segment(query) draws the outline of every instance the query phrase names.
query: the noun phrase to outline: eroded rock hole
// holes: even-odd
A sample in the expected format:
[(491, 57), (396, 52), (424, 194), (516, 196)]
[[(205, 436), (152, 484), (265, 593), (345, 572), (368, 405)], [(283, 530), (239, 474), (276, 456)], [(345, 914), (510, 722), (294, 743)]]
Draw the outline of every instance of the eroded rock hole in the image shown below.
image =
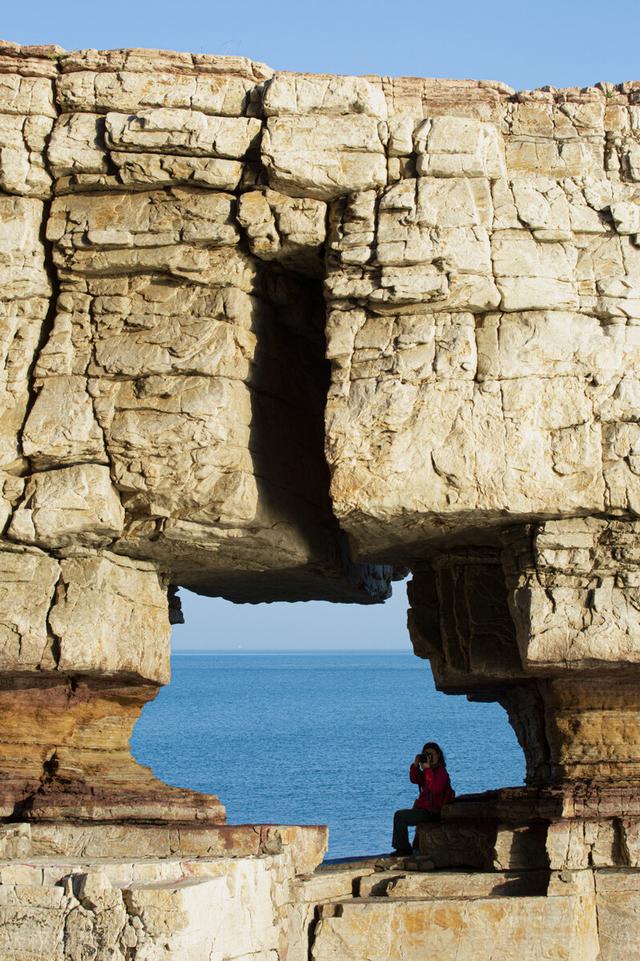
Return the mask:
[(437, 691), (428, 664), (413, 655), (406, 629), (406, 598), (404, 585), (398, 583), (390, 600), (374, 607), (321, 603), (237, 605), (180, 591), (187, 624), (173, 630), (172, 681), (145, 710), (132, 738), (132, 750), (139, 762), (150, 765), (155, 775), (168, 783), (218, 795), (227, 808), (228, 823), (328, 824), (330, 858), (382, 853), (389, 850), (392, 811), (413, 805), (416, 789), (408, 781), (408, 766), (426, 739), (436, 739), (446, 751), (448, 766), (458, 794), (522, 783), (522, 756), (504, 713), (497, 704), (471, 704), (463, 697), (449, 697)]

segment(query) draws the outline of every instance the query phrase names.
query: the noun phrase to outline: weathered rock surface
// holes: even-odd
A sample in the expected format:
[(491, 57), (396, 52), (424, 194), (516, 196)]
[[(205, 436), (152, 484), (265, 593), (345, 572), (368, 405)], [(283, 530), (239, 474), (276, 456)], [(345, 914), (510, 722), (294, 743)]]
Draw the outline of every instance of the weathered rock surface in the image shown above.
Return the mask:
[(544, 957), (562, 959), (583, 958), (587, 961), (596, 961), (599, 953), (593, 899), (585, 904), (583, 898), (516, 898), (512, 900), (461, 897), (455, 900), (423, 902), (394, 900), (387, 903), (367, 902), (340, 905), (338, 914), (322, 913), (311, 955), (313, 961), (369, 958), (373, 961), (417, 960), (424, 958), (426, 949), (446, 958), (494, 958), (498, 961), (537, 961)]
[[(255, 858), (237, 851), (234, 858), (210, 856), (131, 859), (112, 857), (99, 865), (79, 856), (17, 858), (0, 862), (0, 879), (3, 891), (0, 957), (4, 960), (19, 958), (75, 960), (88, 945), (98, 945), (112, 957), (185, 958), (197, 961), (205, 957), (277, 958), (283, 953), (294, 961), (319, 957), (380, 958), (421, 957), (436, 944), (442, 957), (477, 957), (480, 950), (501, 961), (589, 958), (611, 961), (636, 955), (638, 877), (619, 871), (571, 872), (511, 872), (472, 874), (463, 871), (425, 874), (398, 865), (395, 870), (375, 871), (367, 864), (326, 869), (291, 880), (295, 844)], [(625, 902), (626, 922), (622, 925), (616, 910), (620, 898)]]
[[(273, 961), (286, 951), (296, 896), (291, 873), (305, 865), (296, 863), (301, 836), (269, 852), (266, 834), (264, 847), (253, 856), (230, 849), (222, 856), (154, 858), (112, 857), (99, 863), (72, 856), (0, 861), (0, 887), (3, 896), (0, 905), (0, 958), (4, 961), (24, 959), (35, 961), (73, 961), (99, 951), (97, 956), (114, 959), (143, 958), (149, 961), (171, 958), (200, 961), (205, 958), (256, 958)], [(313, 869), (322, 850), (317, 848), (307, 866)]]
[[(0, 838), (7, 857), (127, 857), (134, 846), (151, 858), (185, 853), (224, 860), (175, 879), (166, 865), (113, 885), (115, 874), (31, 867), (0, 866), (5, 958), (98, 957), (152, 961), (155, 957), (283, 959), (381, 957), (470, 956), (631, 959), (636, 946), (640, 852), (640, 602), (640, 88), (638, 83), (520, 93), (492, 82), (313, 76), (278, 73), (245, 59), (153, 51), (65, 51), (0, 43), (0, 586), (1, 816), (11, 825)], [(218, 799), (165, 787), (131, 759), (127, 740), (141, 708), (168, 679), (168, 590), (181, 586), (241, 601), (320, 599), (366, 603), (387, 597), (394, 568), (413, 571), (409, 625), (416, 654), (430, 658), (439, 687), (504, 705), (527, 757), (527, 787), (461, 800), (419, 833), (422, 853), (436, 865), (528, 872), (554, 871), (547, 888), (507, 898), (475, 882), (438, 898), (428, 884), (402, 883), (354, 900), (355, 876), (292, 881), (321, 857), (314, 832), (308, 845), (294, 829), (227, 829)], [(230, 920), (226, 931), (203, 921), (212, 904)]]

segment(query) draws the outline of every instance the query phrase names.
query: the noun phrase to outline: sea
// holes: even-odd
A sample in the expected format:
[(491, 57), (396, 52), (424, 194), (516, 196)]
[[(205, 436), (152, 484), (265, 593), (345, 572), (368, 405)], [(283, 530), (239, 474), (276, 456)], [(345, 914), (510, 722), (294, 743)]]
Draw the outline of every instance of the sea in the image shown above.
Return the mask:
[(442, 746), (455, 793), (460, 794), (523, 784), (524, 758), (500, 705), (468, 702), (464, 696), (445, 695), (436, 691), (430, 667), (411, 653), (362, 652), (308, 653), (173, 654), (171, 681), (144, 710), (131, 739), (133, 755), (165, 782), (218, 795), (226, 806), (229, 823), (327, 824), (329, 828), (329, 859), (378, 854), (390, 851), (392, 812), (413, 805), (417, 789), (408, 781), (409, 766), (425, 741), (434, 740)]

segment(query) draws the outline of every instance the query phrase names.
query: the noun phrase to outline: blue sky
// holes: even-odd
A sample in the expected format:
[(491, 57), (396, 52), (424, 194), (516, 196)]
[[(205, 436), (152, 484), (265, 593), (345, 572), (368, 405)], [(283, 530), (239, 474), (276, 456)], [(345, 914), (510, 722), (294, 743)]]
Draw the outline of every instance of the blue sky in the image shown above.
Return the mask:
[[(615, 82), (640, 78), (640, 0), (619, 0), (615, 5), (591, 0), (534, 0), (528, 3), (499, 0), (426, 0), (404, 5), (378, 0), (286, 0), (226, 2), (108, 0), (104, 3), (54, 0), (9, 3), (5, 1), (0, 27), (2, 38), (25, 43), (55, 42), (66, 48), (150, 47), (209, 53), (245, 55), (279, 69), (329, 73), (403, 75), (501, 80), (521, 90), (543, 85), (584, 86), (603, 80)], [(382, 607), (366, 608), (318, 603), (239, 606), (182, 593), (187, 623), (174, 631), (174, 649), (336, 648), (409, 650), (404, 586), (396, 585), (394, 598)]]
[(411, 651), (411, 646), (406, 628), (407, 604), (405, 583), (394, 584), (393, 597), (382, 605), (333, 604), (326, 602), (309, 602), (235, 605), (219, 599), (202, 598), (182, 590), (181, 596), (186, 623), (173, 629), (172, 642), (174, 651), (190, 649), (226, 649), (237, 653), (248, 650), (382, 650)]

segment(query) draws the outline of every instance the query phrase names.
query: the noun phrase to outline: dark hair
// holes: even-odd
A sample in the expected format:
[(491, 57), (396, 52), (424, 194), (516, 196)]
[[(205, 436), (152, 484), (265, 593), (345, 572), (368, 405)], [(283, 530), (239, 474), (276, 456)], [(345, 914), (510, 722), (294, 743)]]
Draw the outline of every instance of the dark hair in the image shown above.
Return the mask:
[(440, 758), (441, 765), (446, 768), (446, 761), (444, 753), (439, 745), (435, 742), (428, 742), (423, 745), (422, 752), (423, 754), (428, 750), (432, 749), (437, 751)]

